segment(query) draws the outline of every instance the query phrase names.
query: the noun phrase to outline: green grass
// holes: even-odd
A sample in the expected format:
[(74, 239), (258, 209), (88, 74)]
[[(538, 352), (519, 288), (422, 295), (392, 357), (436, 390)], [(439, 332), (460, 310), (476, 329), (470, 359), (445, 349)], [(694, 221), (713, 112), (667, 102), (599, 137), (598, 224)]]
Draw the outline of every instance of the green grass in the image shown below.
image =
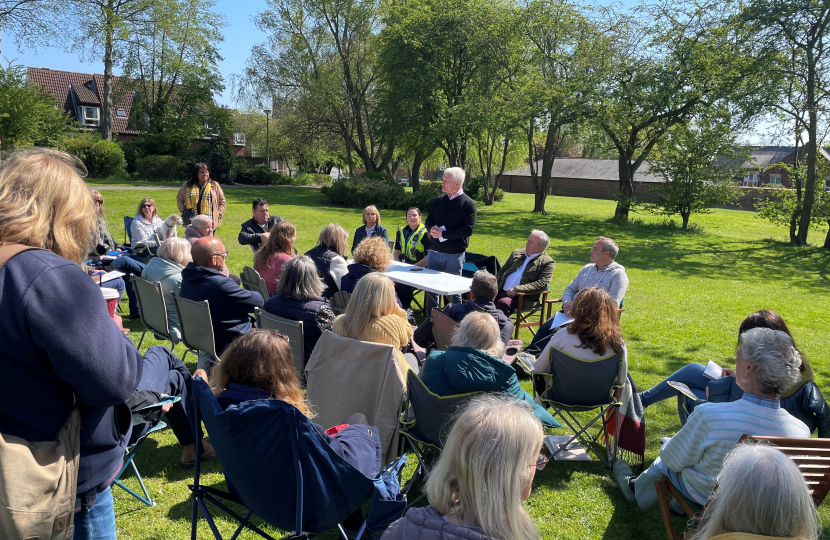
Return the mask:
[[(811, 360), (819, 387), (828, 390), (827, 347), (830, 252), (817, 248), (787, 246), (784, 231), (756, 218), (752, 212), (716, 209), (712, 214), (691, 218), (704, 229), (690, 234), (663, 226), (656, 218), (641, 215), (642, 223), (623, 226), (607, 222), (614, 208), (613, 202), (574, 198), (548, 198), (548, 216), (531, 215), (533, 196), (507, 193), (504, 203), (479, 209), (479, 222), (469, 250), (493, 254), (504, 260), (512, 250), (523, 245), (530, 229), (543, 229), (552, 237), (549, 252), (557, 262), (550, 290), (558, 296), (588, 258), (591, 245), (600, 234), (617, 239), (621, 249), (617, 261), (626, 267), (631, 282), (626, 299), (622, 325), (629, 352), (629, 367), (637, 387), (644, 390), (686, 363), (712, 360), (731, 367), (738, 324), (750, 312), (765, 308), (777, 310), (787, 321), (800, 347)], [(527, 507), (546, 539), (665, 539), (657, 507), (645, 512), (625, 503), (609, 473), (600, 463), (552, 464), (537, 475)], [(187, 484), (193, 478), (176, 467), (181, 450), (169, 429), (153, 436), (136, 459), (159, 506), (149, 509), (116, 488), (116, 512), (120, 538), (180, 538), (188, 536), (191, 504)], [(361, 210), (329, 207), (318, 190), (272, 187), (225, 190), (228, 205), (224, 223), (217, 233), (230, 251), (227, 263), (234, 274), (253, 261), (250, 249), (236, 242), (239, 225), (250, 217), (250, 204), (255, 196), (268, 198), (271, 211), (296, 224), (298, 231), (297, 248), (301, 253), (312, 247), (322, 226), (334, 221), (352, 232), (361, 224)], [(680, 429), (674, 402), (666, 401), (647, 409), (647, 463), (656, 457), (660, 439)], [(105, 206), (112, 234), (123, 240), (122, 215), (134, 215), (141, 191), (106, 191)], [(174, 189), (147, 191), (156, 200), (162, 218), (176, 211)], [(404, 211), (381, 211), (383, 224), (392, 231), (405, 222)], [(223, 483), (218, 463), (207, 464), (205, 482), (210, 485)], [(143, 328), (139, 321), (127, 321), (136, 344)], [(826, 530), (830, 524), (830, 512), (824, 507), (819, 511)], [(821, 245), (824, 231), (811, 233), (810, 242)], [(210, 537), (206, 523), (200, 523), (200, 538)], [(229, 522), (219, 521), (224, 533), (231, 530)], [(142, 349), (157, 342), (146, 339)], [(521, 336), (528, 342), (529, 332)]]

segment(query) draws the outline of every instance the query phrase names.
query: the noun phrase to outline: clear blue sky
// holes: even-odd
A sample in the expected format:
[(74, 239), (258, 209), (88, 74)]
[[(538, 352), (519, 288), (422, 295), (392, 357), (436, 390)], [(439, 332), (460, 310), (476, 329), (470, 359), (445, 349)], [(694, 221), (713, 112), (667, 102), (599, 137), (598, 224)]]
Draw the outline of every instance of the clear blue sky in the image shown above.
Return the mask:
[[(258, 30), (252, 20), (256, 14), (266, 9), (266, 0), (217, 0), (216, 11), (225, 16), (227, 24), (223, 31), (225, 39), (220, 45), (220, 54), (224, 59), (219, 65), (219, 70), (225, 80), (226, 89), (223, 94), (216, 96), (217, 101), (224, 105), (235, 107), (231, 94), (230, 75), (241, 74), (253, 45), (265, 42), (266, 35)], [(0, 32), (2, 40), (2, 54), (0, 58), (5, 66), (9, 61), (26, 66), (41, 67), (86, 73), (103, 73), (103, 61), (84, 61), (75, 53), (68, 53), (59, 45), (35, 49), (25, 48), (19, 49), (15, 36)], [(770, 128), (769, 124), (762, 122), (755, 132), (743, 139), (753, 144), (768, 144), (772, 142), (767, 132)], [(623, 0), (622, 5), (633, 6), (637, 4), (638, 0)], [(117, 67), (114, 73), (119, 74)]]

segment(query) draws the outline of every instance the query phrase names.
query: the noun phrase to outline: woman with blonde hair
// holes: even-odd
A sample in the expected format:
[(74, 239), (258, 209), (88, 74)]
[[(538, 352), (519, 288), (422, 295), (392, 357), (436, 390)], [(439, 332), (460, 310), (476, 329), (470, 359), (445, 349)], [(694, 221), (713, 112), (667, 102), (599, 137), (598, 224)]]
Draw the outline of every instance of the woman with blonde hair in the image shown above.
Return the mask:
[(364, 240), (353, 253), (355, 263), (348, 265), (348, 273), (342, 277), (340, 285), (340, 290), (346, 292), (352, 292), (359, 280), (370, 273), (377, 272), (384, 272), (389, 266), (392, 260), (388, 245), (381, 237), (375, 237)]
[(381, 225), (381, 220), (377, 207), (372, 205), (365, 208), (363, 214), (363, 225), (356, 230), (352, 245), (352, 253), (366, 238), (382, 238), (387, 245), (389, 241), (387, 229)]
[(711, 496), (704, 510), (699, 527), (691, 540), (760, 540), (778, 538), (798, 540), (815, 540), (819, 538), (820, 524), (814, 503), (802, 474), (795, 462), (774, 447), (762, 444), (738, 444), (726, 458), (716, 483), (718, 487)]
[(543, 438), (543, 427), (526, 403), (504, 397), (486, 396), (472, 400), (454, 423), (442, 452), (426, 483), (426, 492), (430, 505), (426, 507), (411, 508), (404, 517), (391, 525), (383, 535), (383, 540), (399, 540), (418, 538), (456, 540), (460, 538), (511, 540), (539, 540), (540, 533), (522, 503), (530, 495), (536, 470), (542, 470), (548, 460), (540, 454)]
[(273, 296), (276, 292), (277, 286), (284, 264), (294, 256), (294, 243), (296, 239), (296, 228), (291, 222), (281, 221), (270, 231), (268, 240), (256, 253), (254, 257), (254, 268), (265, 281), (268, 293)]
[(407, 319), (406, 312), (397, 305), (393, 283), (388, 277), (379, 273), (372, 273), (367, 275), (357, 283), (344, 313), (336, 318), (332, 327), (332, 331), (344, 337), (365, 341), (392, 345), (397, 350), (400, 366), (405, 379), (406, 369), (414, 369), (417, 373), (417, 359), (410, 353), (403, 355), (401, 348), (407, 345), (413, 334), (413, 330)]
[(157, 208), (154, 200), (150, 197), (145, 197), (139, 202), (138, 209), (130, 228), (130, 236), (132, 247), (140, 243), (145, 244), (154, 255), (161, 241), (163, 221), (159, 218)]
[[(131, 340), (124, 336), (110, 317), (99, 287), (81, 268), (97, 235), (97, 216), (92, 198), (76, 169), (82, 166), (76, 158), (56, 150), (37, 149), (14, 153), (0, 172), (0, 260), (5, 262), (0, 269), (0, 340), (5, 344), (0, 353), (3, 376), (0, 380), (0, 433), (32, 442), (48, 441), (52, 445), (59, 437), (80, 438), (79, 461), (76, 466), (77, 482), (74, 490), (82, 508), (74, 514), (74, 539), (115, 537), (115, 521), (110, 482), (120, 467), (131, 425), (118, 420), (130, 415), (123, 403), (131, 397), (141, 378), (142, 357)], [(62, 530), (60, 520), (41, 523), (45, 536)], [(34, 535), (34, 527), (16, 537)], [(76, 500), (67, 500), (71, 510)], [(59, 492), (53, 500), (60, 504)]]
[(319, 234), (317, 246), (304, 253), (314, 261), (318, 275), (324, 284), (323, 297), (330, 298), (340, 289), (341, 279), (347, 272), (346, 258), (348, 254), (348, 247), (347, 243), (348, 233), (343, 227), (335, 224), (329, 224)]
[(141, 277), (149, 281), (160, 282), (165, 303), (171, 333), (174, 339), (174, 344), (181, 340), (181, 332), (179, 326), (178, 312), (175, 307), (172, 294), (180, 292), (182, 277), (181, 271), (192, 261), (190, 242), (183, 238), (169, 238), (162, 243), (157, 252), (157, 257), (152, 258), (141, 273)]

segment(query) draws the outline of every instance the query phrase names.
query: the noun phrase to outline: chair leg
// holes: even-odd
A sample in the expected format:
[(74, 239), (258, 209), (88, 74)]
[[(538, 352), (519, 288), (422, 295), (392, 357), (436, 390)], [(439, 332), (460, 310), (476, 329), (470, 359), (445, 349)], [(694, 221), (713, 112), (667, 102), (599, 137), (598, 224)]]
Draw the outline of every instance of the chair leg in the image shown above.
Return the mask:
[(143, 340), (147, 332), (147, 329), (145, 329), (144, 332), (143, 332), (138, 345), (137, 344), (137, 349), (141, 350), (140, 349), (140, 348), (143, 342)]
[(667, 540), (679, 540), (679, 538), (672, 522), (671, 513), (667, 496), (668, 489), (666, 485), (667, 481), (664, 477), (655, 482), (655, 488), (657, 492), (658, 502), (659, 507), (666, 534)]

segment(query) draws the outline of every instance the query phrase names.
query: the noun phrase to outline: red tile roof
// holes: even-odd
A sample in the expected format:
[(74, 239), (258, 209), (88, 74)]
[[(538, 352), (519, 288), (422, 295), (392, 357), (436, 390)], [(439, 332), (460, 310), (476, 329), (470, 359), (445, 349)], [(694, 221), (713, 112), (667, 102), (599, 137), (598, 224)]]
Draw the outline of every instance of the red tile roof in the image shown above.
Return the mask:
[[(28, 78), (54, 96), (73, 117), (77, 119), (76, 105), (83, 105), (100, 107), (103, 100), (103, 75), (97, 74), (92, 75), (80, 73), (42, 68), (28, 67)], [(119, 90), (119, 83), (123, 80), (118, 77), (113, 77), (113, 131), (118, 133), (133, 134), (139, 134), (137, 130), (129, 129), (128, 124), (135, 93), (131, 91)], [(118, 109), (125, 110), (125, 116), (121, 117), (116, 114)], [(70, 89), (75, 93), (76, 101), (73, 101)], [(130, 82), (128, 78), (122, 82)]]

